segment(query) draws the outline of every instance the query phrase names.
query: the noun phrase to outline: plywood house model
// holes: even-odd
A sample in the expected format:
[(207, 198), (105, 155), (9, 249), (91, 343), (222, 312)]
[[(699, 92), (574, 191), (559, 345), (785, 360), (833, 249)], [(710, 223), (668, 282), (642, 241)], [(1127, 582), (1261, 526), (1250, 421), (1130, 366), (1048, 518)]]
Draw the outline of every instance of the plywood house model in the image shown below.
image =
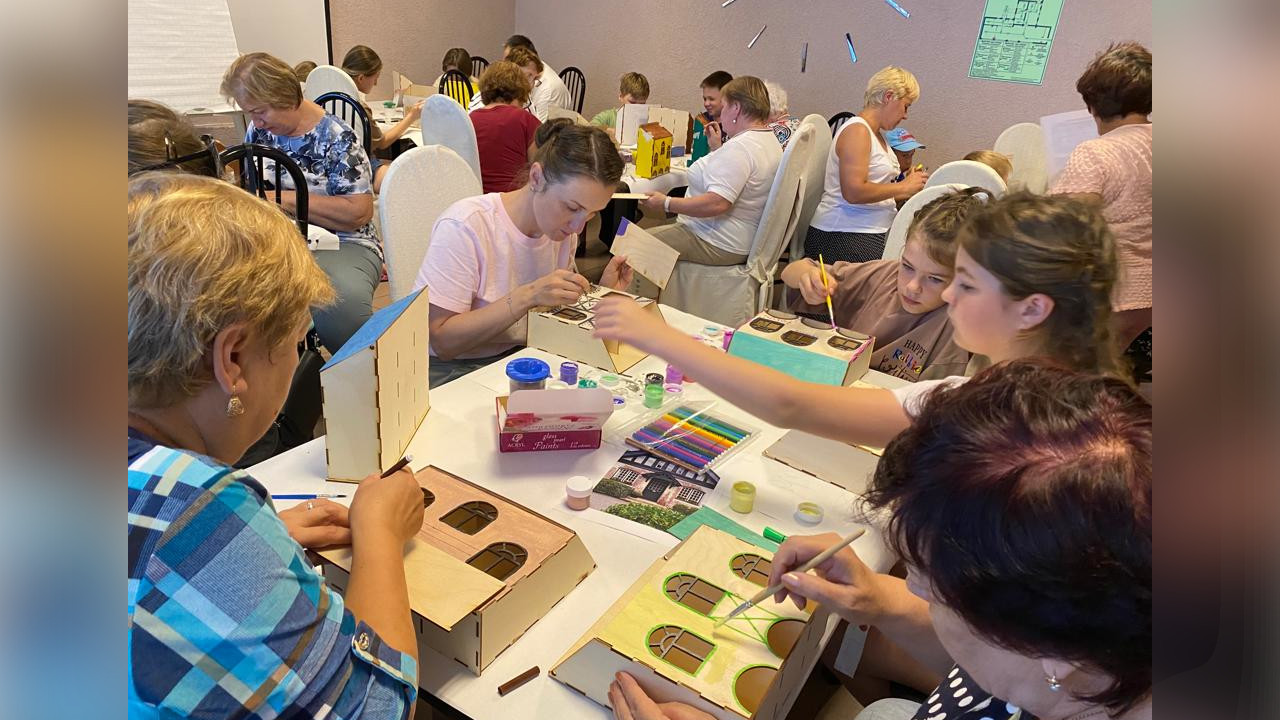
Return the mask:
[(593, 338), (595, 304), (603, 297), (616, 294), (631, 298), (645, 310), (661, 316), (658, 304), (651, 299), (633, 295), (625, 292), (593, 285), (590, 291), (582, 296), (577, 303), (556, 308), (536, 308), (528, 314), (527, 345), (611, 372), (624, 372), (648, 355), (644, 352), (630, 345), (616, 341)]
[(553, 677), (607, 707), (608, 688), (616, 672), (628, 671), (657, 702), (677, 701), (689, 703), (722, 720), (749, 718), (783, 720), (818, 657), (828, 613), (797, 610), (792, 603), (778, 604), (769, 599), (715, 629), (713, 624), (766, 585), (770, 566), (770, 553), (718, 530), (703, 526), (651, 567), (568, 651), (551, 671)]
[(373, 473), (381, 473), (400, 459), (429, 409), (428, 299), (425, 288), (378, 311), (341, 347), (320, 370), (326, 433), (326, 457), (328, 478), (335, 481), (358, 482)]
[[(571, 530), (535, 512), (435, 467), (428, 467), (416, 473), (427, 506), (422, 528), (408, 547), (405, 558), (410, 603), (420, 646), (454, 659), (478, 674), (586, 577), (596, 566), (581, 539)], [(351, 561), (350, 547), (320, 551), (329, 583), (341, 591), (346, 587)]]
[(875, 338), (847, 329), (833, 329), (829, 323), (799, 316), (788, 312), (770, 309), (763, 312), (735, 331), (728, 350), (729, 354), (745, 358), (788, 374), (805, 381), (835, 385), (848, 385), (861, 378), (868, 371)]

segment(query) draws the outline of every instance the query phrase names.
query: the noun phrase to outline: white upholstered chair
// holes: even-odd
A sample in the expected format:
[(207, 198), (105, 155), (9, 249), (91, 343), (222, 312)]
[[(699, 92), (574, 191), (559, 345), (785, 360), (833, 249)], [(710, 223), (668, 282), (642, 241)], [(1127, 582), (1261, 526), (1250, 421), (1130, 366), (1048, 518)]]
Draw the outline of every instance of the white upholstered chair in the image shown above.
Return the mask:
[(803, 257), (805, 241), (809, 226), (824, 191), (826, 166), (833, 142), (831, 129), (826, 119), (820, 115), (812, 114), (802, 120), (801, 127), (809, 125), (814, 128), (814, 146), (808, 157), (804, 171), (805, 183), (804, 193), (797, 221), (797, 225), (790, 241), (790, 258), (794, 260)]
[(938, 197), (956, 191), (964, 189), (969, 186), (959, 183), (954, 184), (930, 185), (908, 199), (898, 211), (889, 230), (884, 251), (882, 255), (882, 259), (897, 259), (904, 245), (908, 230), (915, 215), (924, 205)]
[(997, 172), (989, 166), (975, 161), (959, 160), (944, 164), (931, 173), (925, 187), (950, 184), (959, 184), (984, 188), (997, 198), (1003, 195), (1007, 189), (1005, 183)]
[(1048, 161), (1043, 130), (1038, 123), (1018, 123), (1004, 130), (996, 140), (993, 149), (1010, 157), (1013, 168), (1008, 184), (1010, 190), (1024, 189), (1036, 193), (1045, 193), (1048, 186)]
[(468, 164), (451, 149), (438, 145), (429, 145), (405, 151), (392, 162), (383, 181), (378, 207), (391, 301), (396, 301), (409, 294), (428, 247), (433, 226), (444, 210), (460, 199), (482, 194), (481, 183)]
[(776, 174), (746, 264), (733, 266), (711, 266), (679, 261), (666, 288), (661, 295), (661, 302), (701, 317), (733, 327), (741, 325), (756, 313), (768, 307), (774, 289), (774, 277), (782, 250), (794, 232), (805, 187), (804, 171), (815, 142), (814, 128), (802, 124), (787, 146)]
[(481, 171), (475, 130), (467, 113), (459, 104), (445, 95), (437, 94), (427, 98), (423, 106), (421, 120), (423, 145), (440, 145), (450, 148), (472, 167), (477, 181), (481, 181)]

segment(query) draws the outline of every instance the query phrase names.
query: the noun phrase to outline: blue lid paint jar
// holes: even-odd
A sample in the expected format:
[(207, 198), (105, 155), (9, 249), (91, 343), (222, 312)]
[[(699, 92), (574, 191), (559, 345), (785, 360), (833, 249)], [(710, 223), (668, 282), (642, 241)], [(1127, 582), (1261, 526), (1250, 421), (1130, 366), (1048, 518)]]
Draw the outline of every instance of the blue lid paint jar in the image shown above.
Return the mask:
[(533, 358), (518, 358), (508, 362), (506, 366), (506, 374), (509, 379), (511, 392), (529, 389), (544, 389), (550, 374), (550, 368), (546, 362)]

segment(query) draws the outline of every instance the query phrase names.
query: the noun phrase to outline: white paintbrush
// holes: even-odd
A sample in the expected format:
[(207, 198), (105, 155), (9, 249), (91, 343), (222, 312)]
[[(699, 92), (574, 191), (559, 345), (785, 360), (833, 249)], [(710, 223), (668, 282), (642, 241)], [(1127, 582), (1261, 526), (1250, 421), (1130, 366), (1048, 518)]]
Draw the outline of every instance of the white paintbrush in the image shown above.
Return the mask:
[[(816, 556), (792, 572), (803, 573), (810, 571), (856, 540), (864, 534), (866, 528), (859, 528), (840, 541)], [(783, 589), (783, 584), (779, 582), (762, 590), (724, 617), (716, 621), (712, 629), (717, 628), (748, 609)]]

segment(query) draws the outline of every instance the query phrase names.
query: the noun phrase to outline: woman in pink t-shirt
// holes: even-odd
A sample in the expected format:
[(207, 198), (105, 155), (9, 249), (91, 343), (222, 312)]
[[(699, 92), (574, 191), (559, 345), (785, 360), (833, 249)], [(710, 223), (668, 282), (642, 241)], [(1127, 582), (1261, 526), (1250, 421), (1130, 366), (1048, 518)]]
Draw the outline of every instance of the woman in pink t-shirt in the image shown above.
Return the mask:
[[(573, 261), (578, 235), (592, 216), (608, 204), (625, 167), (608, 135), (601, 128), (563, 124), (538, 148), (528, 172), (528, 183), (512, 191), (463, 199), (445, 211), (433, 227), (430, 245), (414, 286), (429, 288), (430, 384), (435, 387), (492, 362), (525, 343), (527, 313), (534, 307), (572, 304), (591, 287), (587, 279), (577, 273)], [(601, 285), (621, 290), (629, 285), (634, 274), (623, 256), (615, 256), (602, 272)]]
[(505, 60), (492, 64), (483, 74), (480, 81), (480, 95), (485, 106), (470, 113), (470, 118), (475, 130), (481, 170), (483, 188), (486, 193), (505, 192), (520, 187), (519, 177), (535, 152), (534, 136), (540, 124), (537, 118), (524, 109), (532, 88), (530, 82), (518, 66)]
[(1103, 202), (1103, 214), (1116, 238), (1118, 280), (1113, 301), (1112, 334), (1123, 350), (1152, 323), (1152, 127), (1149, 117), (1152, 110), (1152, 57), (1150, 51), (1136, 42), (1113, 45), (1103, 52), (1085, 69), (1076, 86), (1096, 123), (1100, 137), (1080, 144), (1072, 153), (1050, 192), (1096, 195)]

